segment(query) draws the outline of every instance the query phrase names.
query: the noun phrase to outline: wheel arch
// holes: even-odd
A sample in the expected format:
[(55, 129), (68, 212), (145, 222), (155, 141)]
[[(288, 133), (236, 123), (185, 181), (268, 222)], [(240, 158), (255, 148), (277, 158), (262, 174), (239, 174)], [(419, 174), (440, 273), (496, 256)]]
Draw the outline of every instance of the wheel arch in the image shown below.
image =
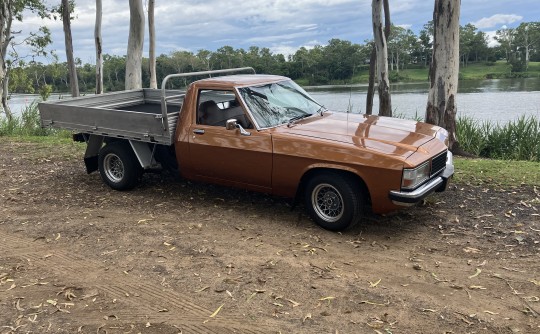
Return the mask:
[(358, 185), (365, 196), (366, 204), (371, 204), (371, 196), (369, 190), (366, 183), (362, 177), (358, 174), (356, 170), (343, 166), (314, 166), (303, 173), (296, 191), (295, 201), (299, 201), (302, 197), (304, 193), (307, 182), (313, 177), (320, 174), (325, 173), (333, 173), (338, 174), (347, 178)]

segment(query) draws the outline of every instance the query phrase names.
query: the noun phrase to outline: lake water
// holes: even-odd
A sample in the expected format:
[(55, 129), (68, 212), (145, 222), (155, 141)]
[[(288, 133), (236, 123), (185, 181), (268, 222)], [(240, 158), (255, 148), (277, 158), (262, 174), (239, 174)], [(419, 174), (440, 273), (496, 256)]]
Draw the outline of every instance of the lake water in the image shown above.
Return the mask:
[[(458, 115), (470, 117), (479, 120), (489, 120), (504, 123), (517, 118), (522, 115), (532, 115), (540, 119), (540, 78), (530, 78), (526, 79), (503, 79), (472, 81), (460, 81), (457, 99)], [(331, 110), (342, 111), (350, 110), (355, 113), (361, 113), (365, 112), (367, 85), (355, 85), (351, 86), (327, 86), (307, 87), (306, 90), (318, 101)], [(401, 83), (391, 85), (393, 115), (401, 115), (409, 118), (424, 117), (427, 101), (428, 83)], [(12, 110), (16, 114), (20, 114), (21, 109), (37, 99), (38, 95), (22, 94), (13, 94), (9, 102)], [(378, 112), (378, 99), (375, 93), (374, 106), (374, 115)], [(58, 94), (53, 94), (50, 99), (57, 99), (62, 97)], [(64, 97), (70, 94), (63, 94)]]
[[(513, 120), (522, 115), (531, 115), (540, 118), (540, 78), (528, 78), (526, 79), (503, 79), (472, 81), (460, 81), (458, 93), (456, 101), (458, 109), (458, 116), (465, 116), (480, 120), (488, 120), (503, 123)], [(317, 100), (331, 110), (345, 111), (350, 110), (355, 113), (365, 113), (367, 90), (367, 85), (355, 85), (350, 87), (336, 86), (325, 86), (309, 87), (305, 89)], [(392, 108), (394, 115), (402, 115), (408, 118), (424, 117), (426, 108), (429, 83), (400, 83), (391, 85)], [(378, 97), (375, 93), (373, 113), (378, 114)]]

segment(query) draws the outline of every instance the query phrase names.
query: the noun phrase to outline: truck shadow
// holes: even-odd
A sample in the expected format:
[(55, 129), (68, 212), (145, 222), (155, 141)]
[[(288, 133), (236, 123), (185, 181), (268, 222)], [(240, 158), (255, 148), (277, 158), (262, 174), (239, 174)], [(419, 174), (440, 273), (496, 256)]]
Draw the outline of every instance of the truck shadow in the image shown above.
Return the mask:
[[(185, 180), (166, 173), (146, 174), (140, 186), (129, 192), (129, 196), (139, 196), (151, 204), (160, 206), (166, 209), (178, 209), (178, 206), (201, 212), (210, 216), (218, 216), (227, 213), (228, 219), (245, 221), (247, 217), (252, 219), (254, 224), (259, 224), (262, 220), (266, 225), (270, 224), (274, 228), (286, 228), (304, 230), (314, 233), (336, 233), (322, 229), (311, 220), (307, 214), (302, 203), (295, 205), (291, 199), (228, 187)], [(366, 212), (365, 217), (361, 223), (344, 231), (338, 233), (346, 236), (369, 235), (385, 238), (389, 235), (416, 233), (425, 225), (432, 224), (426, 220), (430, 208), (414, 207), (385, 216), (381, 216)]]

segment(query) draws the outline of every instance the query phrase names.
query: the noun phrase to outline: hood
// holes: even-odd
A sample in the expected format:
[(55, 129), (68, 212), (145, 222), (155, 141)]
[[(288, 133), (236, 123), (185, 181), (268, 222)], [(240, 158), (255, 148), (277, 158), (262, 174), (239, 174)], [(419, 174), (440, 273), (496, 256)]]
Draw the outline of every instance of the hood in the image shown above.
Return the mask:
[(292, 127), (283, 126), (276, 129), (277, 132), (345, 143), (354, 145), (361, 148), (399, 157), (405, 159), (418, 150), (419, 147), (434, 139), (440, 127), (420, 122), (395, 118), (345, 113), (332, 113), (328, 112), (321, 116), (315, 115), (295, 123)]

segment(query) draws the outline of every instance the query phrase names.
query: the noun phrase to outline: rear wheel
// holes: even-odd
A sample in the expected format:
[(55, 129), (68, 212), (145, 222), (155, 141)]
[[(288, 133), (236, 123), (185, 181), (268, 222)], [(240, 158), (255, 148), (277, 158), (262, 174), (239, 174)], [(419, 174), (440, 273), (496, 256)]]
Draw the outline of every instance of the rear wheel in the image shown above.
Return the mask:
[(108, 144), (100, 150), (99, 157), (99, 168), (100, 174), (104, 182), (112, 188), (116, 190), (129, 190), (135, 187), (138, 183), (142, 173), (142, 169), (131, 147), (126, 142), (113, 142)]
[(356, 186), (353, 179), (342, 174), (330, 172), (325, 172), (314, 176), (307, 182), (304, 201), (306, 209), (311, 217), (317, 224), (326, 229), (334, 231), (345, 229), (354, 225), (359, 222), (362, 217), (362, 211), (363, 197), (360, 186)]

